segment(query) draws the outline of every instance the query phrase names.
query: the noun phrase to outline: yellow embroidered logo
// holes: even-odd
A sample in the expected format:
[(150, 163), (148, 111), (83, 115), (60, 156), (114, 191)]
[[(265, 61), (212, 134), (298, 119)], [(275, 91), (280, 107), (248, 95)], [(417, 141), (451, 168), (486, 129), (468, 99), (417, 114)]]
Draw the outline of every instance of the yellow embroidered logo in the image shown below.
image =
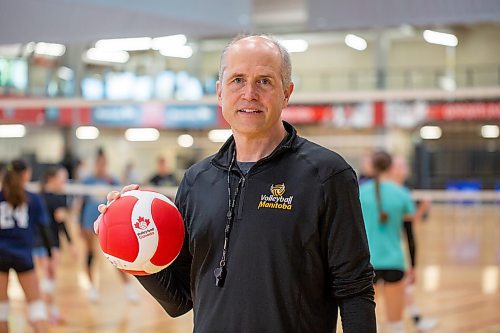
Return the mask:
[(266, 208), (288, 210), (292, 210), (292, 206), (293, 196), (285, 197), (283, 196), (286, 190), (284, 182), (280, 184), (275, 184), (271, 185), (270, 189), (271, 195), (261, 195), (260, 201), (258, 205), (258, 209), (262, 208)]
[(277, 197), (282, 196), (285, 192), (285, 186), (283, 182), (282, 184), (272, 185), (271, 184), (270, 190), (273, 195)]

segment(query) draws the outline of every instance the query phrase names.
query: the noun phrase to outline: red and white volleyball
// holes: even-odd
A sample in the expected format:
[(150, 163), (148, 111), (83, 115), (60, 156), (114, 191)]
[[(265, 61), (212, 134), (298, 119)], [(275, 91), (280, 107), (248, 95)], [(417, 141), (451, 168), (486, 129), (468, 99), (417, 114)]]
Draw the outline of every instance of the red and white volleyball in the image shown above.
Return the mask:
[(184, 240), (184, 226), (181, 215), (175, 205), (165, 196), (156, 192), (141, 190), (133, 190), (124, 193), (115, 201), (109, 205), (100, 222), (98, 237), (101, 248), (106, 258), (119, 269), (128, 273), (136, 275), (146, 275), (156, 273), (171, 264), (179, 254)]

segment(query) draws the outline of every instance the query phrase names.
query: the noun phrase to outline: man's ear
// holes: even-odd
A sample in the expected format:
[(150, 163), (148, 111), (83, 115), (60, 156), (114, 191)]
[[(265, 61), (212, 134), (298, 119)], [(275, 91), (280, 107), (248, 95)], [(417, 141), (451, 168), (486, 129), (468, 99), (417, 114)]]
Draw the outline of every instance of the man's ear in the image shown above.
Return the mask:
[(218, 101), (218, 105), (222, 107), (222, 103), (221, 90), (221, 83), (219, 79), (217, 82), (216, 80), (216, 92)]
[(294, 85), (291, 81), (287, 89), (285, 89), (284, 94), (284, 103), (283, 108), (287, 107), (289, 102), (290, 97), (294, 89)]

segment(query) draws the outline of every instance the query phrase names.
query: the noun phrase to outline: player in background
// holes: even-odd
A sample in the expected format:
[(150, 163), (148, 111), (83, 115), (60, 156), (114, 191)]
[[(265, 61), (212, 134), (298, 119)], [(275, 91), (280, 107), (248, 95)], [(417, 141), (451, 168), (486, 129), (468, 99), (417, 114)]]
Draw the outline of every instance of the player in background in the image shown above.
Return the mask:
[[(427, 331), (435, 327), (438, 323), (437, 319), (423, 317), (420, 309), (416, 303), (414, 295), (415, 281), (416, 251), (416, 241), (414, 235), (414, 224), (418, 223), (424, 219), (430, 207), (430, 200), (424, 200), (417, 202), (417, 207), (413, 219), (404, 219), (404, 229), (407, 240), (411, 266), (407, 271), (406, 286), (405, 290), (407, 311), (411, 316), (416, 329), (420, 331)], [(396, 183), (403, 187), (410, 193), (410, 190), (404, 185), (409, 175), (409, 169), (406, 159), (402, 156), (394, 156), (390, 172), (390, 178)]]
[(28, 320), (32, 325), (35, 333), (47, 333), (47, 310), (41, 296), (38, 279), (34, 269), (32, 254), (33, 245), (37, 229), (43, 230), (44, 239), (50, 256), (50, 245), (49, 236), (44, 226), (48, 224), (46, 208), (41, 197), (25, 190), (25, 186), (31, 177), (31, 169), (23, 160), (14, 160), (6, 166), (6, 170), (3, 179), (0, 194), (0, 333), (5, 333), (9, 331), (8, 325), (9, 311), (8, 287), (9, 273), (11, 269), (16, 272), (27, 302)]
[[(84, 197), (81, 209), (81, 228), (84, 241), (87, 249), (86, 262), (86, 272), (89, 278), (91, 285), (87, 295), (90, 301), (95, 302), (99, 301), (99, 294), (93, 270), (93, 264), (97, 238), (94, 232), (93, 224), (99, 215), (97, 208), (99, 204), (106, 203), (105, 194), (104, 192), (102, 198), (98, 196), (90, 194)], [(102, 149), (99, 148), (95, 162), (94, 170), (93, 174), (83, 178), (81, 182), (85, 185), (119, 185), (119, 181), (107, 172), (107, 159)], [(133, 286), (129, 276), (125, 273), (119, 271), (120, 276), (125, 286), (125, 291), (127, 299), (132, 302), (139, 302), (139, 296)]]
[[(149, 184), (156, 186), (179, 186), (174, 174), (170, 170), (168, 162), (164, 157), (161, 156), (157, 158), (156, 168), (157, 167), (156, 173), (149, 179)], [(130, 184), (135, 182), (126, 182), (126, 184)]]
[(53, 241), (52, 256), (48, 258), (46, 248), (42, 246), (42, 238), (38, 237), (36, 245), (33, 251), (36, 266), (38, 269), (41, 282), (40, 287), (43, 296), (49, 307), (49, 315), (50, 323), (55, 324), (65, 323), (60, 314), (59, 307), (55, 304), (54, 295), (56, 288), (57, 270), (60, 259), (60, 234), (64, 235), (70, 247), (73, 257), (77, 259), (77, 250), (66, 225), (69, 215), (69, 199), (64, 193), (64, 187), (68, 178), (68, 172), (63, 166), (55, 166), (48, 169), (44, 174), (41, 181), (41, 195), (45, 202), (49, 213), (49, 229), (52, 241)]
[(394, 182), (389, 176), (392, 161), (392, 157), (388, 153), (381, 151), (374, 153), (372, 158), (373, 174), (373, 179), (365, 181), (360, 187), (360, 199), (371, 256), (371, 263), (375, 270), (375, 294), (377, 298), (383, 295), (385, 303), (385, 312), (387, 320), (387, 332), (392, 333), (404, 333), (403, 315), (405, 295), (404, 294), (406, 265), (401, 240), (403, 218), (412, 218), (415, 211), (415, 207), (410, 195), (405, 189)]

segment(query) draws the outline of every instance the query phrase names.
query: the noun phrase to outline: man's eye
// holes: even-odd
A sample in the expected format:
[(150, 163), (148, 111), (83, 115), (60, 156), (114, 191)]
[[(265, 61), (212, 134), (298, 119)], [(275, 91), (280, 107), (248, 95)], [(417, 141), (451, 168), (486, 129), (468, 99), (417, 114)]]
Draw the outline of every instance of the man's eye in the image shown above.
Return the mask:
[(268, 79), (261, 79), (260, 78), (259, 83), (265, 85), (270, 84), (270, 80)]
[(238, 83), (238, 84), (243, 82), (243, 79), (238, 77), (233, 80), (234, 83)]

